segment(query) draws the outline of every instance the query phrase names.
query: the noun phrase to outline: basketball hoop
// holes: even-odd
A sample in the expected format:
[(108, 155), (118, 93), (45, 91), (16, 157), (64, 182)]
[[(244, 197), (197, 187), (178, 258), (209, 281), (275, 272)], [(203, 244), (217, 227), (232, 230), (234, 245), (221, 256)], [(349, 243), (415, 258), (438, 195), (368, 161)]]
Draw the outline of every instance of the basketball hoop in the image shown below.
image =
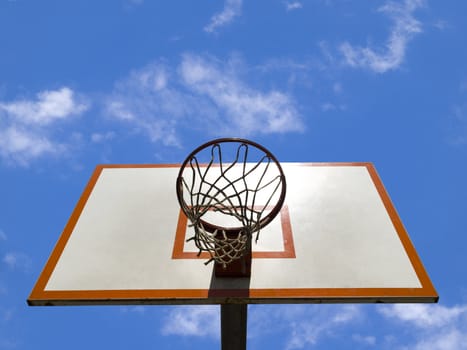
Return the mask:
[(210, 141), (195, 149), (183, 162), (177, 180), (177, 197), (181, 207), (194, 229), (194, 236), (187, 240), (193, 240), (200, 253), (205, 250), (211, 255), (206, 265), (213, 261), (225, 270), (229, 264), (233, 264), (240, 259), (249, 259), (251, 265), (251, 240), (254, 234), (257, 241), (261, 229), (270, 223), (279, 212), (284, 202), (286, 190), (286, 180), (279, 162), (266, 148), (252, 141), (236, 138), (223, 138)]

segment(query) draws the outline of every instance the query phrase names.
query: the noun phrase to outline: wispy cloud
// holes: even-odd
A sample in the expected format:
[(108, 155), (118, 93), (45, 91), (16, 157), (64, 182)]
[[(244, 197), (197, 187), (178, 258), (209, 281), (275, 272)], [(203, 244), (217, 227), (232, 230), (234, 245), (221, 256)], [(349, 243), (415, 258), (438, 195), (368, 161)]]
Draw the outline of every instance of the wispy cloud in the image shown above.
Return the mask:
[(293, 331), (287, 345), (287, 349), (301, 349), (309, 346), (315, 344), (322, 335), (331, 330), (355, 320), (360, 314), (359, 308), (353, 305), (347, 305), (349, 306), (344, 306), (334, 311), (327, 320), (321, 317), (305, 319), (301, 319), (300, 322), (293, 322), (292, 325)]
[(242, 4), (242, 0), (225, 0), (224, 7), (222, 11), (213, 15), (210, 20), (209, 24), (204, 27), (204, 30), (209, 33), (216, 32), (219, 28), (224, 26), (228, 24), (233, 21), (235, 17), (239, 16), (241, 14)]
[(303, 7), (302, 3), (298, 1), (291, 1), (293, 2), (286, 1), (285, 3), (286, 9), (287, 11), (291, 11), (299, 9)]
[(81, 98), (76, 96), (73, 90), (67, 87), (63, 87), (57, 90), (48, 90), (37, 93), (36, 99), (20, 99), (8, 102), (0, 101), (0, 157), (9, 162), (26, 165), (32, 160), (48, 154), (57, 154), (64, 151), (65, 145), (54, 140), (51, 136), (53, 127), (59, 123), (81, 114), (89, 108), (87, 103)]
[(277, 90), (263, 91), (251, 87), (242, 77), (235, 60), (221, 61), (212, 57), (189, 54), (185, 54), (178, 65), (171, 66), (162, 61), (157, 62), (130, 73), (129, 77), (117, 83), (113, 93), (106, 99), (105, 106), (108, 115), (132, 126), (134, 132), (144, 132), (152, 142), (161, 142), (165, 145), (178, 147), (182, 144), (180, 134), (184, 131), (208, 133), (217, 136), (230, 134), (244, 136), (275, 133), (298, 132), (304, 130), (304, 124), (293, 99), (285, 93)]
[(389, 318), (391, 318), (410, 324), (414, 325), (420, 328), (428, 328), (445, 326), (451, 324), (456, 321), (459, 317), (463, 317), (467, 316), (467, 306), (460, 306), (448, 307), (440, 305), (410, 304), (397, 304), (392, 306), (384, 308), (380, 310), (383, 315)]
[(14, 125), (0, 131), (0, 156), (8, 161), (12, 161), (22, 165), (26, 165), (33, 159), (48, 154), (56, 154), (64, 150), (65, 146), (62, 144), (57, 144), (50, 140), (44, 135), (39, 132), (31, 132), (20, 126), (14, 126)]
[[(451, 306), (420, 304), (396, 304), (378, 306), (342, 305), (257, 305), (249, 307), (248, 322), (249, 326), (248, 335), (250, 341), (259, 343), (266, 338), (282, 339), (282, 343), (277, 346), (286, 349), (305, 349), (317, 346), (330, 338), (341, 339), (343, 335), (357, 346), (364, 347), (399, 349), (467, 350), (467, 305)], [(165, 318), (161, 333), (168, 335), (207, 337), (219, 337), (219, 308), (214, 306), (188, 307), (184, 306), (172, 309)], [(365, 334), (354, 331), (362, 327), (358, 325), (364, 325)]]
[(31, 266), (31, 261), (30, 257), (23, 253), (19, 252), (9, 252), (4, 255), (2, 259), (2, 262), (6, 264), (10, 269), (15, 270), (19, 269), (23, 271), (28, 271)]
[(443, 31), (444, 30), (448, 29), (450, 26), (448, 21), (442, 20), (436, 20), (432, 25), (439, 30)]
[(223, 121), (225, 131), (234, 130), (243, 134), (264, 133), (279, 133), (293, 131), (301, 131), (303, 127), (297, 110), (291, 98), (287, 95), (279, 91), (261, 92), (250, 87), (236, 76), (235, 67), (222, 66), (199, 56), (185, 55), (180, 68), (181, 75), (184, 83), (189, 89), (202, 96), (206, 96), (215, 106), (226, 114), (227, 120)]
[(336, 105), (332, 103), (328, 102), (321, 104), (321, 110), (322, 112), (337, 111), (342, 111), (346, 110), (346, 106), (344, 105)]
[(0, 231), (0, 241), (5, 241), (7, 240), (7, 236), (3, 230), (1, 228)]
[(162, 334), (167, 335), (174, 335), (189, 336), (204, 337), (206, 336), (215, 338), (219, 338), (219, 328), (220, 320), (219, 307), (212, 305), (208, 306), (187, 306), (177, 307), (171, 311), (165, 319), (165, 323), (162, 329)]
[[(360, 308), (355, 305), (320, 305), (319, 308), (315, 306), (291, 305), (261, 306), (252, 308), (249, 314), (249, 323), (252, 325), (249, 331), (251, 339), (267, 335), (271, 332), (278, 332), (285, 333), (283, 347), (286, 349), (298, 349), (309, 348), (316, 344), (324, 337), (328, 336), (330, 332), (336, 332), (350, 323), (354, 324), (356, 320), (360, 318), (362, 313)], [(282, 329), (278, 329), (278, 325), (281, 325)]]
[[(167, 146), (180, 146), (177, 130), (182, 118), (190, 112), (189, 106), (196, 106), (195, 102), (191, 96), (177, 88), (177, 84), (174, 80), (174, 86), (169, 86), (169, 80), (174, 72), (169, 66), (162, 62), (156, 62), (140, 69), (132, 71), (128, 78), (122, 80), (117, 83), (113, 92), (107, 99), (105, 106), (108, 115), (132, 126), (135, 132), (144, 132), (149, 138), (151, 142), (161, 142)], [(195, 109), (190, 113), (196, 113), (200, 111)]]
[(422, 25), (414, 16), (414, 12), (423, 5), (423, 0), (405, 0), (400, 3), (392, 2), (388, 2), (377, 10), (386, 15), (392, 19), (393, 25), (391, 28), (389, 37), (386, 43), (382, 49), (376, 49), (369, 47), (354, 46), (347, 42), (340, 44), (340, 50), (344, 57), (344, 63), (350, 67), (366, 68), (379, 73), (383, 73), (390, 70), (396, 69), (403, 63), (406, 53), (408, 43), (412, 40), (414, 36), (422, 32)]
[[(443, 350), (463, 350), (467, 349), (467, 305), (449, 307), (441, 305), (409, 304), (400, 304), (381, 308), (380, 312), (387, 318), (403, 324), (405, 328), (410, 327), (415, 327), (415, 330), (411, 333), (415, 335), (413, 343), (407, 348), (418, 350), (418, 349)], [(407, 349), (406, 344), (400, 346), (401, 349)]]
[[(310, 348), (326, 341), (327, 337), (340, 338), (339, 334), (352, 334), (348, 339), (362, 347), (401, 349), (467, 350), (467, 305), (459, 305), (450, 307), (441, 305), (415, 304), (396, 304), (394, 305), (383, 305), (376, 307), (364, 307), (357, 305), (296, 305), (256, 306), (249, 308), (249, 336), (252, 341), (264, 337), (270, 337), (273, 332), (281, 335), (284, 340), (282, 347), (288, 349), (299, 349)], [(365, 335), (354, 331), (359, 323), (365, 325)], [(392, 335), (386, 331), (381, 332), (386, 323), (390, 323), (390, 330), (398, 333)]]
[(106, 132), (100, 133), (96, 132), (91, 134), (91, 141), (95, 143), (99, 143), (111, 140), (116, 137), (116, 133), (112, 131), (108, 131)]

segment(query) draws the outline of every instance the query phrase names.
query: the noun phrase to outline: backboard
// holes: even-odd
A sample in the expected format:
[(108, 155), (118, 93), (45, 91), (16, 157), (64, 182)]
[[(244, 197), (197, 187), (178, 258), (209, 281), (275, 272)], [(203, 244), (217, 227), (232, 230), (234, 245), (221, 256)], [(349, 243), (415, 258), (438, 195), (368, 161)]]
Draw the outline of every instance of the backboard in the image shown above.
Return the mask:
[(28, 300), (29, 305), (145, 304), (295, 303), (358, 302), (437, 302), (438, 296), (373, 165), (369, 163), (281, 163), (287, 180), (287, 195), (279, 215), (261, 232), (257, 243), (253, 243), (251, 277), (233, 278), (219, 278), (214, 275), (212, 264), (206, 266), (207, 252), (200, 255), (192, 242), (185, 242), (191, 233), (186, 217), (181, 210), (175, 194), (175, 184), (180, 165), (98, 165), (92, 175)]

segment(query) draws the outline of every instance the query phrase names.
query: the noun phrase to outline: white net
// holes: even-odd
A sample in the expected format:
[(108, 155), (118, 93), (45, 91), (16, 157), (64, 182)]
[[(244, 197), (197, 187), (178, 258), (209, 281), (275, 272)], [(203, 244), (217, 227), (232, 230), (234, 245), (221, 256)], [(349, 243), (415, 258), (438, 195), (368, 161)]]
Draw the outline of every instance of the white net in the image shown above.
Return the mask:
[[(255, 148), (253, 152), (251, 145), (241, 142), (231, 146), (226, 153), (219, 143), (212, 144), (205, 151), (210, 159), (209, 163), (200, 163), (200, 159), (207, 156), (201, 152), (190, 156), (186, 160), (179, 176), (177, 192), (181, 206), (194, 228), (194, 236), (188, 239), (194, 241), (200, 253), (207, 250), (211, 257), (206, 264), (214, 260), (224, 266), (241, 257), (251, 248), (251, 239), (254, 233), (257, 239), (261, 228), (269, 223), (280, 209), (285, 193), (285, 180), (280, 168), (273, 156)], [(229, 150), (232, 155), (229, 163), (224, 163), (225, 155)]]

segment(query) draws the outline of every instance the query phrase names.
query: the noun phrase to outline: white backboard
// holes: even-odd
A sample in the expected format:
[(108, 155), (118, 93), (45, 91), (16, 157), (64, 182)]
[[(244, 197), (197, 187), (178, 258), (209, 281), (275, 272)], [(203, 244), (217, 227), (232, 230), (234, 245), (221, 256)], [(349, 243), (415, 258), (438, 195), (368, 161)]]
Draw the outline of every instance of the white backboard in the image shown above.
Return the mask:
[(287, 182), (287, 192), (283, 209), (271, 224), (262, 230), (257, 244), (253, 243), (252, 273), (250, 278), (219, 278), (214, 276), (212, 264), (205, 266), (206, 252), (198, 256), (194, 243), (185, 241), (193, 234), (177, 201), (175, 187), (179, 165), (103, 165), (97, 166), (34, 288), (28, 300), (29, 305), (110, 304), (191, 304), (256, 303), (382, 302), (437, 302), (438, 296), (372, 163), (282, 163)]

